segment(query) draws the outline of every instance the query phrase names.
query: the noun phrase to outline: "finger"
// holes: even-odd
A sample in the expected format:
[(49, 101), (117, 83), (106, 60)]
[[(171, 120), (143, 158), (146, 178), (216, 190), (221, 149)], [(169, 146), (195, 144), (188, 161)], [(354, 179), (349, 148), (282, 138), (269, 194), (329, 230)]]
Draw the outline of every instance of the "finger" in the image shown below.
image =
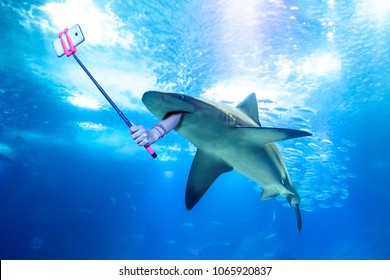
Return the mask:
[(140, 137), (138, 136), (140, 136), (138, 132), (133, 132), (131, 135), (132, 139), (135, 140), (138, 138)]
[(147, 137), (147, 135), (146, 131), (142, 130), (139, 130), (137, 131), (132, 134), (132, 138), (135, 140), (140, 138), (142, 139), (146, 137)]
[(148, 142), (147, 138), (143, 139), (138, 145), (143, 146), (148, 145), (149, 141)]
[(148, 145), (149, 142), (147, 138), (143, 138), (145, 139), (137, 139), (136, 141), (137, 145), (142, 146)]
[(131, 127), (130, 128), (131, 133), (134, 137), (135, 135), (135, 138), (139, 137), (139, 135), (141, 135), (143, 130), (145, 129), (141, 126), (133, 126)]
[(142, 126), (138, 126), (134, 125), (130, 127), (130, 133), (132, 134), (138, 131), (142, 128)]
[(142, 133), (136, 132), (136, 133), (132, 135), (132, 136), (134, 140), (138, 145), (142, 145), (142, 146), (147, 144), (149, 142), (148, 139), (147, 135), (146, 133)]

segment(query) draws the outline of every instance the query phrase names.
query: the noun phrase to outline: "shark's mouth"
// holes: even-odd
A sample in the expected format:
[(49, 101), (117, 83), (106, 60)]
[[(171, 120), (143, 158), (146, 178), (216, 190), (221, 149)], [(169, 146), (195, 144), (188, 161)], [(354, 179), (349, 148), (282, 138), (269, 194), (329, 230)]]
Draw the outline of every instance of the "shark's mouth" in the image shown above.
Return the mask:
[(177, 125), (176, 128), (180, 128), (181, 126), (181, 124), (183, 120), (183, 115), (186, 114), (192, 114), (191, 112), (181, 111), (170, 111), (172, 112), (168, 112), (164, 115), (163, 119), (167, 118), (172, 115), (177, 114), (181, 114), (181, 116), (180, 120), (179, 120)]
[(163, 118), (164, 119), (172, 115), (177, 114), (192, 114), (192, 112), (184, 111), (177, 110), (174, 110), (166, 112)]

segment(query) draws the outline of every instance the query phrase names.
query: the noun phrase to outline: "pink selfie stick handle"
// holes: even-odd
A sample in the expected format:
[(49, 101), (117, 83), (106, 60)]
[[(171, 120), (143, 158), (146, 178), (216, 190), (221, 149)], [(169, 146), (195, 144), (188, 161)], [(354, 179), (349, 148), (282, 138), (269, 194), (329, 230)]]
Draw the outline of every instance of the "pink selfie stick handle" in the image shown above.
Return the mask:
[(148, 145), (147, 145), (143, 147), (145, 147), (145, 148), (152, 157), (155, 158), (157, 157), (157, 155), (152, 148)]
[[(129, 127), (133, 126), (133, 125), (126, 117), (116, 105), (104, 90), (95, 79), (92, 75), (75, 54), (76, 50), (68, 33), (68, 29), (66, 27), (63, 32), (59, 32), (58, 35), (65, 53), (68, 57), (72, 55), (86, 73), (97, 87), (99, 90), (111, 105), (117, 112), (119, 115), (128, 126)], [(157, 158), (157, 154), (154, 151), (150, 146), (146, 145), (144, 147), (153, 158)], [(69, 50), (63, 38), (62, 34), (65, 34), (69, 46)]]

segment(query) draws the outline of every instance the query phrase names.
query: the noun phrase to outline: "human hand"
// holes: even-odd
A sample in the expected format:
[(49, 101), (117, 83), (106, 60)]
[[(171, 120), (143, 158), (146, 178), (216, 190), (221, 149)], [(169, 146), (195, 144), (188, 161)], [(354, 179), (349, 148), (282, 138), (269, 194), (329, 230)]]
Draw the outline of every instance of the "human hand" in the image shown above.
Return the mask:
[(140, 146), (143, 146), (150, 145), (157, 141), (159, 137), (154, 133), (151, 131), (146, 130), (143, 126), (140, 126), (134, 125), (130, 127), (130, 134), (132, 135), (132, 139)]

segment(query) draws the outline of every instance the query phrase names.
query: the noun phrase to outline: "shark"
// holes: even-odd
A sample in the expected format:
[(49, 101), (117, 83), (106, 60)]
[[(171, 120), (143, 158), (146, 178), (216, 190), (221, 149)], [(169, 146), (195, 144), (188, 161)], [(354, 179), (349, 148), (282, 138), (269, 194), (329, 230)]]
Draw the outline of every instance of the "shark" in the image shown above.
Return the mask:
[(206, 100), (179, 93), (152, 91), (146, 91), (142, 97), (142, 101), (148, 110), (157, 117), (162, 119), (173, 113), (182, 113), (181, 118), (175, 129), (180, 134), (193, 144), (197, 149), (189, 174), (185, 194), (185, 202), (187, 210), (192, 209), (200, 200), (217, 178), (222, 174), (235, 170), (256, 182), (262, 189), (261, 199), (267, 199), (281, 195), (285, 197), (290, 205), (294, 210), (296, 216), (298, 231), (301, 232), (302, 220), (299, 206), (300, 196), (293, 183), (280, 152), (274, 142), (313, 135), (305, 131), (284, 128), (264, 127), (260, 124), (257, 99), (255, 92), (249, 95), (235, 107), (216, 102)]

